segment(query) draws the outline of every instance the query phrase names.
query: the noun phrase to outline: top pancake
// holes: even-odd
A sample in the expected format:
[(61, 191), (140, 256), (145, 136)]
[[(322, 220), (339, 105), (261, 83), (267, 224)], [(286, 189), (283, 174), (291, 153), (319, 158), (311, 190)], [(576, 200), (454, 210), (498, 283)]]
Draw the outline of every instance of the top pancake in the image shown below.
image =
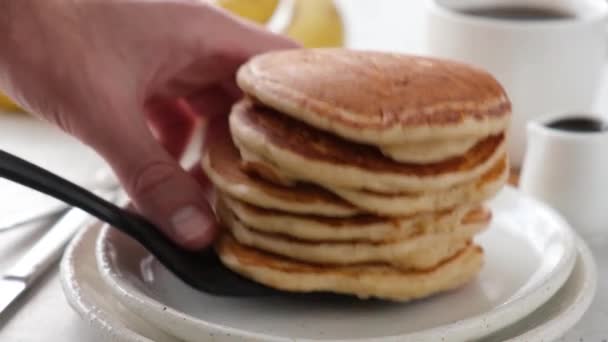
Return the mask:
[(496, 134), (507, 127), (511, 109), (511, 105), (502, 87), (489, 73), (460, 63), (436, 59), (379, 52), (354, 51), (342, 49), (317, 49), (313, 50), (294, 50), (269, 53), (255, 57), (239, 70), (238, 83), (245, 93), (268, 106), (320, 129), (326, 130), (350, 140), (377, 145), (392, 145), (424, 140), (449, 139), (466, 136), (483, 137)]

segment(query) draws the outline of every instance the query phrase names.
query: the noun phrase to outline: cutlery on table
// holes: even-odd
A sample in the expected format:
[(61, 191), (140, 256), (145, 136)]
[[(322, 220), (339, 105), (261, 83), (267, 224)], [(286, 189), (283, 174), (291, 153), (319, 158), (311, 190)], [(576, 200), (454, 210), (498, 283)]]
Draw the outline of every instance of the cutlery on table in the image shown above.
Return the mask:
[(47, 206), (38, 206), (4, 216), (0, 220), (0, 233), (18, 228), (35, 221), (51, 217), (52, 216), (66, 211), (68, 207), (62, 203), (58, 203)]
[(255, 296), (275, 294), (280, 292), (248, 280), (225, 268), (211, 248), (198, 252), (187, 251), (182, 249), (163, 234), (156, 227), (141, 216), (123, 209), (101, 198), (87, 190), (52, 173), (6, 152), (0, 150), (0, 176), (51, 196), (80, 209), (107, 223), (112, 227), (121, 231), (140, 243), (168, 269), (184, 282), (196, 289), (218, 296)]
[(0, 315), (1, 315), (26, 291), (60, 258), (65, 247), (70, 240), (74, 235), (86, 222), (91, 220), (91, 216), (79, 209), (73, 208), (63, 215), (33, 247), (7, 271), (0, 278)]
[[(63, 202), (51, 200), (51, 201), (40, 203), (32, 207), (28, 207), (28, 209), (6, 215), (0, 216), (0, 233), (14, 229), (35, 221), (51, 217), (51, 216), (65, 212), (71, 207)], [(95, 174), (93, 183), (96, 190), (109, 192), (118, 190), (119, 185), (113, 174), (107, 169), (101, 169)]]

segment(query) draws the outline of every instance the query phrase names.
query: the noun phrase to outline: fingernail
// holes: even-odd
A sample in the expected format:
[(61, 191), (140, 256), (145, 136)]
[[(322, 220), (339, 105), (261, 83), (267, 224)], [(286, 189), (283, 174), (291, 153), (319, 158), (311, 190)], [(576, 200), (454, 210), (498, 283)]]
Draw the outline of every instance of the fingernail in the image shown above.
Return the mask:
[(209, 219), (197, 208), (193, 206), (188, 206), (177, 211), (173, 216), (171, 220), (175, 233), (180, 241), (185, 242), (197, 241), (205, 238), (208, 233), (209, 226)]

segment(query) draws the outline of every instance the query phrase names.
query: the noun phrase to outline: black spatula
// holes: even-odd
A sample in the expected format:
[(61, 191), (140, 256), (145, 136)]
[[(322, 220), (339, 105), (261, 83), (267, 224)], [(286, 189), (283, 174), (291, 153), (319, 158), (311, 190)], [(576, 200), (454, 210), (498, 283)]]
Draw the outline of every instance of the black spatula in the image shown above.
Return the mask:
[(123, 209), (68, 181), (50, 172), (6, 152), (0, 150), (0, 176), (7, 179), (46, 194), (89, 213), (104, 222), (128, 235), (140, 243), (167, 268), (183, 281), (196, 289), (213, 295), (238, 297), (259, 296), (278, 294), (279, 291), (260, 285), (240, 276), (225, 268), (211, 248), (201, 252), (191, 252), (183, 250), (165, 236), (152, 224), (140, 216)]

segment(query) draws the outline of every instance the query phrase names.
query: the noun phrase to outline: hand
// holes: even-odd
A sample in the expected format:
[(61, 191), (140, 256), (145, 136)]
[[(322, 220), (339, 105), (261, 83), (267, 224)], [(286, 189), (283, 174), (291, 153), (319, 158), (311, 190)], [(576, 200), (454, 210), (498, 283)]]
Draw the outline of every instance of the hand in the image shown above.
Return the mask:
[(225, 119), (231, 105), (240, 95), (234, 81), (235, 70), (253, 55), (269, 50), (295, 47), (294, 43), (231, 16), (223, 11), (201, 1), (67, 0), (24, 1), (0, 0), (0, 34), (0, 41), (7, 42), (0, 56), (0, 88), (4, 89), (26, 109), (47, 119), (94, 148), (110, 164), (139, 211), (154, 222), (169, 236), (185, 248), (198, 249), (211, 243), (217, 229), (213, 213), (205, 199), (203, 185), (181, 168), (176, 161), (183, 151), (192, 133), (196, 115), (202, 116), (208, 124), (218, 118)]

